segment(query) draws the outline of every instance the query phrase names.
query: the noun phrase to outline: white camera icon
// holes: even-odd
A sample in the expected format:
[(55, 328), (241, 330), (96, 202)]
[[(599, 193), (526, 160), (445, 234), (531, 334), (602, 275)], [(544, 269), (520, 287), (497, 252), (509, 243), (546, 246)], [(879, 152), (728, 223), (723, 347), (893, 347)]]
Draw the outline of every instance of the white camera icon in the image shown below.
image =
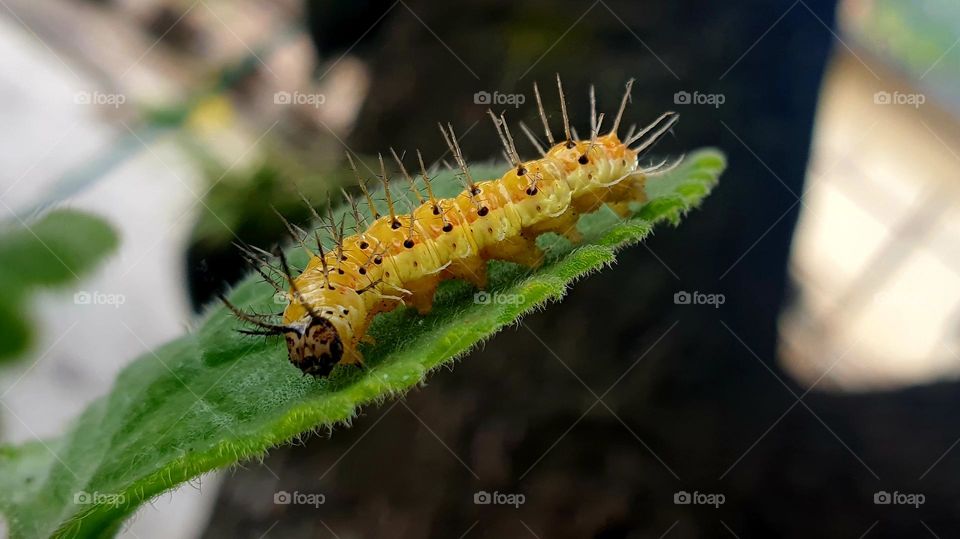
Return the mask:
[(74, 303), (78, 305), (87, 305), (91, 304), (92, 300), (92, 296), (90, 292), (85, 291), (81, 291), (74, 294)]
[(674, 94), (674, 100), (675, 104), (682, 105), (690, 104), (692, 100), (692, 97), (690, 93), (686, 91), (679, 91)]
[(474, 103), (480, 105), (487, 104), (491, 104), (492, 100), (492, 97), (490, 93), (486, 91), (479, 91), (474, 94)]
[(474, 494), (474, 503), (478, 505), (487, 505), (492, 502), (492, 498), (489, 492), (483, 491), (479, 491)]
[(674, 503), (680, 505), (687, 505), (692, 503), (692, 498), (689, 492), (685, 491), (679, 491), (674, 494)]
[(674, 294), (674, 303), (678, 305), (688, 305), (692, 302), (692, 297), (690, 293), (686, 291), (680, 291)]
[(492, 296), (489, 292), (485, 291), (481, 291), (474, 294), (474, 304), (487, 305), (492, 302)]
[(887, 505), (892, 503), (892, 498), (889, 492), (883, 491), (879, 491), (874, 494), (874, 503), (880, 505)]
[(286, 491), (279, 491), (274, 493), (274, 504), (281, 505), (287, 505), (291, 503), (292, 497), (290, 493)]
[(874, 94), (874, 103), (881, 105), (887, 105), (892, 103), (892, 96), (890, 92), (884, 91), (879, 91)]
[(292, 93), (285, 91), (279, 91), (274, 93), (274, 103), (280, 105), (288, 105), (292, 103)]

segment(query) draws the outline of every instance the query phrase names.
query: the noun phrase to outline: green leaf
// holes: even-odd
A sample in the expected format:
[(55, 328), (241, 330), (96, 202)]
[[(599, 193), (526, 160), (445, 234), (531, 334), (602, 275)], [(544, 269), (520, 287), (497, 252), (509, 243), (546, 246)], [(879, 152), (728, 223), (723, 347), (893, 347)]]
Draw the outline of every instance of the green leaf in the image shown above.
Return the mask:
[[(508, 263), (491, 263), (489, 293), (513, 295), (514, 302), (475, 302), (475, 290), (463, 282), (449, 281), (438, 291), (433, 312), (425, 318), (403, 309), (377, 317), (370, 331), (379, 344), (364, 349), (368, 369), (337, 368), (326, 381), (305, 377), (287, 361), (284, 343), (238, 335), (236, 321), (223, 307), (213, 307), (195, 331), (136, 360), (120, 374), (111, 393), (90, 406), (61, 439), (3, 450), (0, 454), (0, 509), (8, 516), (13, 537), (103, 537), (113, 534), (123, 519), (145, 501), (203, 472), (259, 456), (270, 448), (321, 427), (351, 420), (360, 405), (379, 402), (410, 389), (437, 367), (450, 362), (522, 315), (561, 297), (572, 281), (613, 262), (616, 249), (641, 241), (660, 220), (675, 222), (708, 194), (726, 163), (717, 151), (705, 150), (690, 155), (682, 166), (649, 182), (650, 200), (635, 217), (623, 222), (607, 209), (584, 218), (579, 225), (586, 242), (576, 247), (555, 234), (540, 238), (549, 255), (546, 265), (533, 272)], [(264, 312), (277, 311), (271, 287), (251, 277), (239, 285), (231, 295), (232, 302)], [(451, 176), (436, 181), (436, 187), (452, 194), (460, 188)], [(473, 170), (476, 177), (496, 177), (495, 168)], [(307, 258), (302, 254), (293, 261), (301, 265)]]
[(99, 218), (72, 210), (54, 210), (35, 223), (23, 223), (19, 226), (10, 225), (4, 230), (0, 230), (0, 360), (7, 359), (23, 352), (32, 340), (32, 329), (25, 316), (29, 294), (37, 288), (69, 285), (78, 281), (80, 276), (91, 269), (118, 245), (118, 238), (109, 225)]

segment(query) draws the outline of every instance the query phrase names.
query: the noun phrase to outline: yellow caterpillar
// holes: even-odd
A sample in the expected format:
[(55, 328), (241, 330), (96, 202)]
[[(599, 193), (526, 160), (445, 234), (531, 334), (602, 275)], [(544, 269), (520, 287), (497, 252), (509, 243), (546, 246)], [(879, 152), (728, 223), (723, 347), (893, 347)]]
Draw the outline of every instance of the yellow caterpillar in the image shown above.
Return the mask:
[[(536, 268), (544, 257), (534, 240), (544, 232), (557, 232), (576, 242), (580, 240), (576, 227), (579, 217), (606, 204), (623, 217), (630, 215), (629, 203), (645, 200), (644, 182), (649, 175), (665, 172), (677, 164), (662, 163), (647, 169), (639, 168), (638, 156), (663, 136), (678, 120), (678, 114), (669, 111), (636, 134), (632, 128), (622, 142), (617, 133), (633, 81), (629, 81), (611, 130), (600, 136), (603, 114), (598, 117), (591, 88), (591, 138), (578, 141), (570, 128), (562, 86), (557, 77), (564, 127), (564, 140), (554, 141), (536, 84), (534, 88), (541, 120), (551, 147), (545, 152), (524, 125), (524, 131), (543, 155), (537, 160), (521, 162), (505, 118), (489, 112), (513, 167), (496, 180), (475, 181), (469, 172), (452, 128), (440, 128), (466, 183), (465, 190), (453, 198), (435, 198), (422, 157), (417, 151), (426, 197), (415, 185), (396, 152), (392, 153), (420, 204), (406, 215), (396, 213), (382, 156), (380, 162), (388, 215), (380, 215), (361, 178), (357, 175), (374, 221), (363, 231), (347, 237), (333, 225), (336, 246), (333, 250), (313, 255), (305, 269), (294, 279), (282, 254), (281, 261), (291, 297), (279, 324), (265, 322), (260, 316), (244, 313), (223, 299), (238, 317), (259, 327), (252, 335), (284, 335), (290, 361), (305, 373), (323, 378), (337, 365), (363, 363), (358, 347), (375, 315), (403, 305), (414, 307), (423, 315), (430, 311), (437, 286), (443, 279), (462, 278), (480, 288), (486, 287), (487, 260), (505, 260)], [(362, 220), (354, 203), (354, 213), (359, 227)]]

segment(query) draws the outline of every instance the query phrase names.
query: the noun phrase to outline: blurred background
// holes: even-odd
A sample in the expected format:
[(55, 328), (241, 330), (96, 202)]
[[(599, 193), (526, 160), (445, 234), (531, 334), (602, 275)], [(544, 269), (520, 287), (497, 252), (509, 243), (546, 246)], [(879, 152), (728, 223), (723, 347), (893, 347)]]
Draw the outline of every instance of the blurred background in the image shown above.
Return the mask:
[[(205, 476), (143, 507), (120, 535), (127, 537), (949, 537), (960, 531), (960, 439), (960, 257), (960, 5), (950, 0), (540, 1), (464, 0), (453, 5), (426, 1), (0, 0), (0, 216), (17, 227), (50, 205), (84, 209), (104, 217), (121, 232), (120, 249), (78, 290), (124, 298), (109, 305), (77, 302), (73, 292), (44, 293), (30, 307), (39, 335), (29, 352), (0, 366), (2, 441), (15, 443), (56, 435), (87, 403), (108, 391), (116, 372), (136, 356), (186, 331), (199, 308), (247, 271), (231, 243), (240, 240), (267, 248), (284, 237), (271, 205), (297, 222), (309, 220), (298, 191), (320, 204), (347, 182), (343, 151), (368, 157), (393, 145), (442, 154), (436, 121), (452, 121), (471, 161), (500, 158), (481, 93), (524, 102), (503, 104), (512, 119), (538, 126), (531, 86), (561, 73), (581, 133), (587, 124), (587, 87), (595, 83), (602, 110), (614, 110), (626, 78), (637, 77), (629, 120), (645, 123), (667, 108), (681, 112), (681, 122), (658, 152), (672, 154), (710, 144), (726, 152), (731, 163), (715, 193), (677, 229), (661, 228), (646, 244), (624, 252), (617, 266), (577, 284), (564, 302), (526, 319), (395, 405), (367, 408), (350, 428), (274, 451), (264, 462)], [(273, 504), (276, 491), (325, 492), (322, 507)], [(474, 503), (479, 491), (524, 494), (519, 507)], [(681, 292), (724, 295), (722, 306), (677, 304)], [(883, 493), (921, 494), (923, 504), (884, 503)], [(719, 506), (699, 504), (695, 495), (723, 495)]]

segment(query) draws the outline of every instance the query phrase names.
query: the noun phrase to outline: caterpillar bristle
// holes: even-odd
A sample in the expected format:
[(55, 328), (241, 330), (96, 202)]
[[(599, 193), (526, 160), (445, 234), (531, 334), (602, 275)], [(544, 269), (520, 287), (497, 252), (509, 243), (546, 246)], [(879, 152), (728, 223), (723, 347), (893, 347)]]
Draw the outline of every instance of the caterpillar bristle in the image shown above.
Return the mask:
[(382, 154), (378, 153), (378, 158), (381, 170), (380, 179), (383, 186), (384, 194), (388, 208), (391, 225), (395, 228), (399, 227), (399, 222), (397, 219), (392, 195), (391, 195), (389, 186), (390, 182), (386, 170)]
[(514, 163), (517, 169), (519, 174), (522, 174), (523, 166), (518, 151), (508, 124), (505, 119), (505, 113), (501, 113), (500, 118), (504, 133), (506, 137), (514, 159)]
[(452, 125), (448, 123), (449, 135), (442, 125), (438, 124), (446, 142), (463, 174), (463, 178), (466, 183), (468, 191), (472, 194), (476, 194), (476, 185), (470, 173), (455, 135)]
[(566, 144), (567, 148), (572, 148), (574, 144), (573, 141), (573, 135), (571, 132), (571, 128), (567, 111), (567, 108), (561, 80), (558, 72), (556, 78), (564, 127), (564, 131), (566, 139)]
[(408, 173), (403, 163), (401, 158), (391, 146), (390, 151), (398, 165), (402, 174), (408, 183), (411, 191), (415, 196), (417, 200), (421, 205), (424, 201), (422, 195), (417, 187), (414, 179)]
[(657, 118), (645, 127), (631, 136), (626, 138), (623, 143), (628, 146), (632, 144), (644, 136), (655, 128), (673, 113), (668, 111), (663, 113)]
[(279, 284), (274, 281), (263, 269), (265, 267), (272, 269), (266, 262), (261, 259), (252, 251), (247, 249), (244, 244), (236, 242), (232, 244), (239, 249), (241, 256), (247, 264), (253, 268), (264, 280), (264, 282), (268, 283), (274, 288), (277, 293), (283, 291)]
[(237, 332), (245, 335), (256, 336), (275, 336), (279, 334), (279, 333), (272, 330), (264, 330), (258, 331), (254, 330), (238, 329)]
[[(287, 279), (295, 298), (302, 304), (309, 315), (314, 319), (320, 318), (311, 305), (306, 300), (299, 290), (295, 279), (292, 275), (290, 268), (283, 250), (280, 250), (278, 254), (283, 272)], [(326, 271), (324, 276), (326, 281), (327, 276)], [(321, 253), (321, 258), (324, 258)]]
[(519, 170), (523, 167), (513, 139), (503, 112), (498, 118), (489, 108), (487, 111), (493, 122), (504, 149), (507, 162), (511, 164)]
[(643, 169), (643, 173), (648, 176), (655, 175), (661, 175), (673, 170), (682, 163), (686, 154), (682, 154), (674, 159), (672, 163), (667, 164), (670, 158), (666, 158), (654, 167)]
[(323, 221), (316, 209), (303, 192), (299, 191), (297, 193), (299, 197), (308, 209), (311, 215), (315, 221)]
[(437, 201), (432, 188), (431, 181), (427, 172), (420, 150), (418, 148), (416, 151), (423, 181), (427, 190), (429, 199), (434, 209), (438, 209)]
[(581, 156), (580, 161), (581, 164), (585, 164), (589, 159), (589, 153), (594, 149), (597, 144), (597, 138), (604, 119), (604, 113), (601, 113), (591, 133), (590, 143), (587, 148)]
[(298, 244), (303, 249), (311, 256), (315, 254), (305, 245), (305, 240), (308, 235), (308, 233), (294, 224), (289, 222), (275, 207), (271, 206), (272, 211), (275, 213), (285, 226), (294, 243)]
[(367, 285), (362, 288), (357, 289), (356, 293), (359, 295), (364, 293), (375, 288), (384, 281), (382, 277), (375, 280), (373, 280)]
[(432, 188), (431, 181), (423, 160), (422, 155), (419, 149), (417, 149), (417, 154), (423, 180), (427, 190), (433, 213), (440, 216), (443, 230), (447, 231), (448, 222), (446, 218), (446, 212), (449, 210), (444, 210), (436, 197)]
[(259, 261), (260, 258), (257, 252), (250, 246), (239, 240), (232, 243), (240, 252), (242, 256), (249, 260), (255, 261)]
[(590, 127), (591, 133), (595, 133), (598, 129), (597, 118), (597, 112), (596, 101), (595, 88), (593, 84), (590, 84), (588, 93), (589, 95), (590, 117)]
[(676, 123), (679, 119), (679, 114), (669, 111), (662, 115), (645, 129), (638, 133), (628, 142), (624, 142), (625, 146), (629, 146), (644, 136), (662, 122), (661, 121), (666, 120), (660, 128), (653, 131), (647, 139), (635, 148), (631, 148), (631, 150), (641, 154), (650, 148), (662, 138)]
[(333, 211), (332, 205), (328, 199), (327, 211), (329, 223), (327, 227), (334, 242), (334, 252), (337, 260), (338, 268), (344, 257), (343, 253), (344, 247), (344, 240), (345, 236), (344, 231), (345, 214), (341, 216), (339, 228)]
[[(551, 147), (555, 145), (555, 143), (542, 102), (537, 83), (534, 81), (534, 89), (538, 110), (538, 112), (542, 122), (548, 143)], [(540, 153), (545, 154), (545, 151)]]
[(358, 202), (342, 187), (340, 190), (343, 196), (350, 207), (350, 209), (354, 222), (353, 228), (354, 232), (358, 234), (362, 232), (362, 227), (366, 225), (366, 220), (359, 210)]
[(521, 129), (527, 138), (535, 148), (537, 151), (539, 156), (543, 156), (546, 155), (546, 152), (536, 138), (534, 134), (528, 126), (522, 121), (520, 121), (519, 125)]
[(280, 334), (288, 330), (286, 326), (268, 323), (260, 320), (244, 311), (233, 304), (222, 294), (217, 294), (217, 296), (226, 307), (238, 318), (243, 321), (254, 325), (266, 330), (263, 334), (268, 335), (275, 335)]
[(276, 257), (275, 254), (265, 250), (253, 245), (248, 245), (248, 247), (267, 259), (272, 259)]
[(282, 273), (279, 267), (275, 267), (270, 263), (277, 258), (275, 254), (253, 245), (246, 245), (254, 253), (254, 257), (261, 263), (263, 267), (268, 269), (272, 272), (278, 274)]
[(404, 246), (408, 248), (412, 248), (413, 246), (412, 242), (414, 242), (416, 216), (415, 215), (415, 210), (414, 206), (410, 203), (409, 212), (409, 229), (407, 235), (407, 237), (404, 242)]
[[(633, 77), (627, 81), (624, 94), (622, 98), (618, 112), (611, 129), (610, 133), (616, 135), (627, 104), (630, 100), (631, 96), (631, 91), (634, 81)], [(627, 137), (629, 139), (629, 132)]]
[(338, 237), (337, 238), (337, 246), (340, 253), (340, 259), (343, 260), (345, 233), (345, 215), (341, 217)]
[(359, 173), (351, 155), (349, 152), (345, 152), (347, 158), (351, 169), (366, 200), (368, 207), (368, 209), (373, 219), (378, 219), (380, 215), (363, 179)]
[(511, 152), (511, 148), (506, 137), (505, 136), (502, 127), (502, 119), (497, 117), (488, 107), (487, 112), (493, 123), (503, 147), (504, 154), (506, 158), (506, 161), (516, 167), (520, 166), (519, 159)]
[(264, 271), (262, 267), (252, 260), (246, 259), (246, 261), (262, 278), (265, 283), (269, 284), (273, 288), (275, 292), (283, 292), (283, 288), (275, 281)]
[(527, 195), (531, 196), (535, 196), (538, 191), (537, 182), (542, 179), (542, 173), (538, 172), (535, 174), (531, 174), (530, 176), (528, 185), (525, 191)]

